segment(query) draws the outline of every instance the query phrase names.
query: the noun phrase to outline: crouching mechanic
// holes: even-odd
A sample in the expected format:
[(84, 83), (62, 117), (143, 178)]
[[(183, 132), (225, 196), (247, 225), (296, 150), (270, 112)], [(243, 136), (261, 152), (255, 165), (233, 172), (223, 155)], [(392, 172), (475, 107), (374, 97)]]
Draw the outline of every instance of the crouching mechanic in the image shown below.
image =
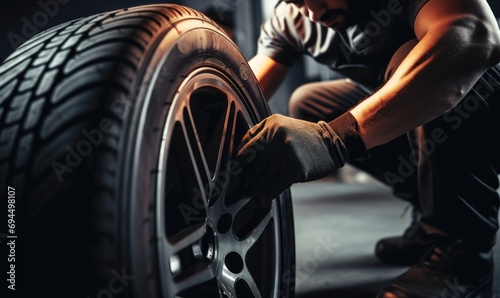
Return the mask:
[(498, 227), (498, 155), (500, 87), (500, 31), (486, 0), (313, 0), (295, 1), (279, 1), (271, 18), (262, 25), (258, 54), (249, 62), (268, 99), (299, 55), (309, 55), (343, 75), (344, 79), (307, 84), (298, 88), (291, 97), (289, 110), (292, 117), (272, 115), (250, 129), (244, 137), (238, 155), (241, 161), (250, 150), (257, 149), (257, 157), (245, 164), (241, 177), (243, 185), (254, 198), (271, 199), (294, 183), (314, 180), (325, 176), (349, 162), (368, 172), (391, 186), (395, 195), (410, 202), (414, 209), (414, 220), (403, 236), (383, 239), (376, 244), (376, 255), (385, 262), (414, 264), (410, 269), (384, 288), (378, 297), (492, 297), (493, 248)]

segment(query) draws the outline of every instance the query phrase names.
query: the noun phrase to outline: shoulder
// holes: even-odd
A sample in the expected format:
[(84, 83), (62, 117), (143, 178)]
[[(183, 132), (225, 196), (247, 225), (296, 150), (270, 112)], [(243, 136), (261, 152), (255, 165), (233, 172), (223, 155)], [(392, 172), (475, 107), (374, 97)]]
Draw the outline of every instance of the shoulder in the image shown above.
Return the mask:
[(272, 18), (278, 20), (282, 22), (286, 22), (290, 24), (298, 24), (311, 21), (303, 14), (302, 14), (299, 8), (294, 5), (291, 5), (284, 2), (280, 2), (275, 8)]
[(264, 25), (263, 29), (266, 31), (272, 31), (274, 36), (283, 39), (301, 53), (304, 49), (305, 45), (309, 42), (314, 41), (321, 37), (328, 28), (322, 28), (320, 24), (312, 22), (297, 6), (281, 2), (275, 8), (272, 16)]

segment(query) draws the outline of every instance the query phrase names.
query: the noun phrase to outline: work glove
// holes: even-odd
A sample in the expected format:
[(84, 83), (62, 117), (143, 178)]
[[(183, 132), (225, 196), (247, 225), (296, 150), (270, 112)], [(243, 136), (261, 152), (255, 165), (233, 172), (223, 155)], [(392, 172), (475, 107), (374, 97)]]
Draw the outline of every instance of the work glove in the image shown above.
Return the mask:
[(322, 121), (315, 123), (296, 119), (276, 114), (265, 119), (249, 130), (243, 138), (237, 156), (237, 160), (242, 167), (240, 178), (240, 184), (246, 192), (256, 199), (273, 199), (294, 183), (310, 181), (324, 177), (341, 167), (349, 160), (361, 157), (368, 157), (364, 144), (358, 132), (357, 122), (351, 114), (347, 112), (335, 120), (329, 123)]

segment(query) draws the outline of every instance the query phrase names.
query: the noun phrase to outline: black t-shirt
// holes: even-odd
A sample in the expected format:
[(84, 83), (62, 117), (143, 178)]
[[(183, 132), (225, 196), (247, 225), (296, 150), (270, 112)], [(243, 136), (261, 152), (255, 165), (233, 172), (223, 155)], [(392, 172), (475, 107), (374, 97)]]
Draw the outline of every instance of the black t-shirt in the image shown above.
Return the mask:
[(413, 23), (419, 11), (429, 0), (367, 0), (373, 7), (363, 13), (364, 17), (360, 18), (357, 23), (340, 30), (335, 30), (312, 21), (299, 10), (295, 5), (282, 2), (277, 5), (271, 18), (262, 25), (258, 46), (258, 53), (268, 56), (286, 66), (291, 66), (300, 55), (309, 55), (318, 62), (338, 71), (347, 73), (366, 72), (380, 80), (393, 53), (405, 42), (416, 37), (413, 31)]

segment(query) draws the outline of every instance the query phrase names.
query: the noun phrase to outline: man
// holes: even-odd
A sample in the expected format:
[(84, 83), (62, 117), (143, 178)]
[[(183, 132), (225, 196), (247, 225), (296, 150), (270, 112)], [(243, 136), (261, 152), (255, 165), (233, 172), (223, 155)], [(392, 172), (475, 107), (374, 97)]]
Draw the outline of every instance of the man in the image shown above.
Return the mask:
[[(338, 71), (345, 79), (309, 84), (295, 90), (290, 102), (291, 118), (279, 115), (270, 116), (248, 131), (244, 137), (238, 156), (244, 167), (241, 177), (243, 186), (255, 198), (269, 200), (294, 183), (309, 181), (323, 177), (350, 162), (367, 171), (391, 186), (396, 195), (411, 202), (414, 207), (414, 220), (403, 236), (383, 239), (377, 244), (376, 255), (383, 260), (394, 263), (415, 263), (409, 270), (383, 289), (378, 297), (492, 297), (493, 248), (498, 227), (498, 153), (500, 83), (500, 31), (486, 0), (287, 0), (277, 4), (273, 17), (262, 25), (258, 54), (249, 62), (267, 97), (272, 95), (297, 57), (306, 54)], [(259, 152), (255, 157), (247, 158), (254, 148)]]

